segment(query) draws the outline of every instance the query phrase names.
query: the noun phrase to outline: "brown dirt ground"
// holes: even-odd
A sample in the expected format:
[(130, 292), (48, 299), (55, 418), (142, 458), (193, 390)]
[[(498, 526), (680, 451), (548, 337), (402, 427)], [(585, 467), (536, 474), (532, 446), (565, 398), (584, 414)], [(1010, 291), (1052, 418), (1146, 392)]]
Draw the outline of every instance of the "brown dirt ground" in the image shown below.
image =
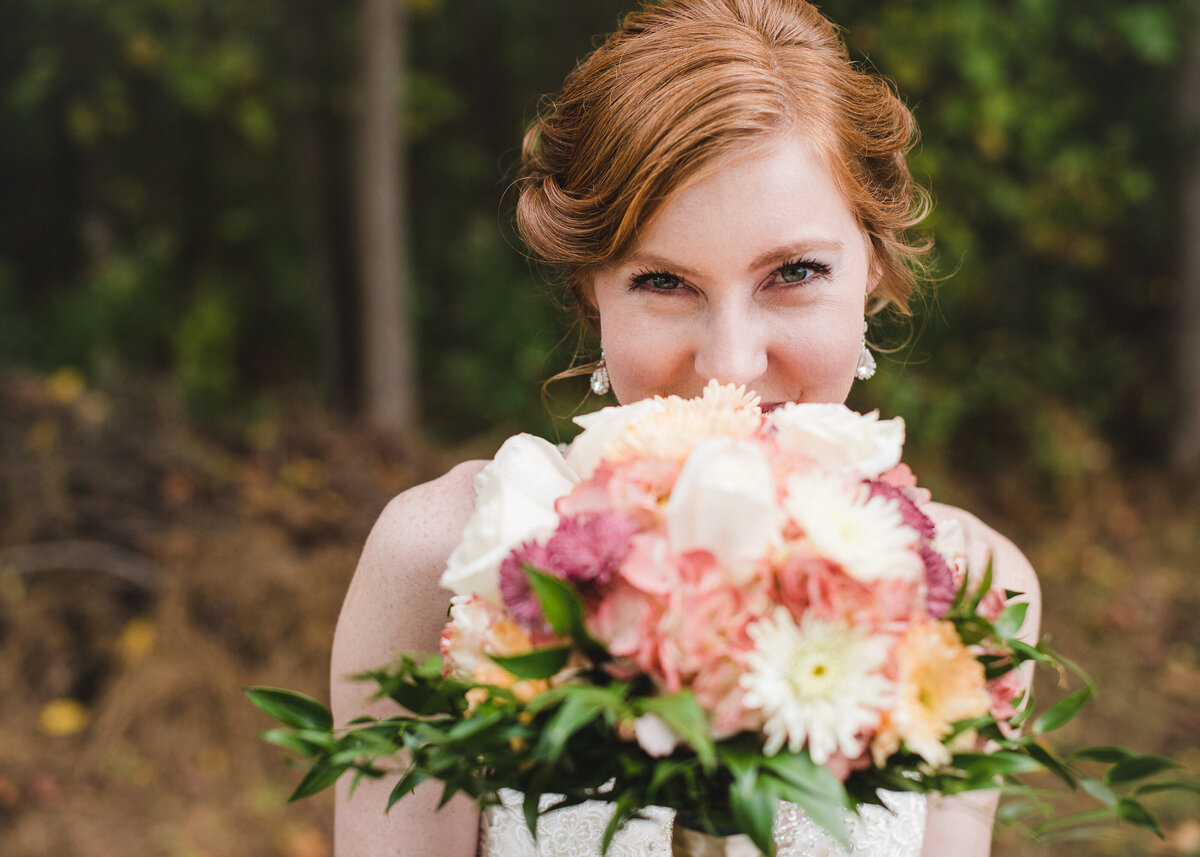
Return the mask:
[[(183, 420), (160, 385), (123, 382), (118, 393), (87, 388), (73, 375), (10, 374), (0, 381), (0, 841), (8, 857), (75, 855), (82, 857), (325, 857), (331, 853), (331, 803), (327, 794), (292, 806), (285, 799), (298, 774), (255, 734), (270, 725), (241, 696), (242, 685), (283, 685), (326, 698), (329, 647), (340, 602), (371, 522), (391, 494), (445, 469), (466, 452), (400, 451), (311, 407), (280, 407), (234, 431), (200, 433)], [(968, 485), (926, 464), (916, 468), (943, 498), (972, 508), (1023, 546), (1042, 576), (1047, 612), (1043, 630), (1100, 681), (1099, 699), (1056, 743), (1061, 747), (1119, 742), (1172, 756), (1200, 770), (1200, 525), (1200, 492), (1172, 490), (1161, 475), (1107, 465), (1028, 491), (1038, 481), (1015, 473), (986, 485)], [(1119, 840), (1053, 847), (1058, 854), (1200, 854), (1200, 801), (1195, 796), (1160, 801), (1167, 839), (1136, 833)], [(1001, 829), (996, 855), (1050, 854)], [(1043, 677), (1040, 696), (1053, 696), (1053, 677)]]

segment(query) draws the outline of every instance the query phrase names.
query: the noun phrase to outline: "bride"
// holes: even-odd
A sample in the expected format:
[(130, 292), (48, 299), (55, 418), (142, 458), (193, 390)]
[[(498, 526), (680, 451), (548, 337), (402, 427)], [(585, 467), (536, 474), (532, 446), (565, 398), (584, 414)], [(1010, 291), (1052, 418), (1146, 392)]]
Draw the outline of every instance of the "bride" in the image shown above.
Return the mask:
[[(542, 260), (561, 268), (584, 321), (598, 331), (603, 350), (592, 380), (625, 404), (656, 394), (698, 395), (709, 379), (745, 385), (759, 394), (765, 408), (792, 401), (843, 402), (855, 378), (869, 377), (873, 364), (865, 343), (866, 318), (886, 309), (903, 312), (916, 284), (922, 248), (906, 241), (906, 230), (921, 219), (923, 197), (911, 181), (904, 157), (916, 134), (911, 115), (886, 83), (852, 65), (835, 27), (804, 0), (667, 0), (627, 16), (621, 29), (582, 62), (526, 137), (517, 218), (525, 242)], [(485, 463), (469, 462), (392, 500), (366, 545), (338, 623), (332, 659), (333, 709), (338, 723), (363, 714), (392, 714), (385, 704), (364, 701), (366, 687), (345, 677), (389, 661), (399, 650), (435, 650), (450, 596), (437, 582), (474, 504), (473, 479)], [(544, 817), (536, 851), (516, 808), (494, 808), (481, 820), (473, 804), (460, 798), (435, 812), (441, 788), (432, 782), (384, 813), (391, 782), (363, 781), (351, 798), (345, 777), (337, 795), (336, 846), (339, 857), (438, 857), (550, 855), (568, 857), (598, 854), (606, 806), (589, 804)], [(854, 854), (860, 857), (973, 856), (989, 854), (995, 795), (979, 793), (951, 799), (895, 796), (892, 813), (873, 809), (854, 823)], [(1030, 603), (1024, 637), (1036, 638), (1040, 605), (1036, 579), (1026, 560), (1009, 542), (961, 510), (934, 506), (932, 514), (961, 524), (973, 569), (993, 557), (997, 586), (1023, 593)], [(784, 807), (775, 831), (782, 855), (842, 854), (793, 809)], [(633, 824), (609, 852), (614, 855), (668, 854), (669, 820), (666, 813)]]

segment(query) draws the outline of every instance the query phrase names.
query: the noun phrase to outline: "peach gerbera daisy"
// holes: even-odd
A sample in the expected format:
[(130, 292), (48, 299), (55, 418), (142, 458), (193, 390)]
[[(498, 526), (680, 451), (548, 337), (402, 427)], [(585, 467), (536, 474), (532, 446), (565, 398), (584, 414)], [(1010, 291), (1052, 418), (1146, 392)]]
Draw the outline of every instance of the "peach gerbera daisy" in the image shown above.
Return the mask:
[(951, 623), (943, 620), (912, 625), (896, 647), (899, 696), (898, 703), (877, 735), (872, 748), (876, 763), (881, 766), (903, 741), (907, 748), (935, 766), (945, 765), (951, 761), (951, 751), (943, 742), (955, 722), (987, 715), (990, 705), (983, 666), (962, 643)]

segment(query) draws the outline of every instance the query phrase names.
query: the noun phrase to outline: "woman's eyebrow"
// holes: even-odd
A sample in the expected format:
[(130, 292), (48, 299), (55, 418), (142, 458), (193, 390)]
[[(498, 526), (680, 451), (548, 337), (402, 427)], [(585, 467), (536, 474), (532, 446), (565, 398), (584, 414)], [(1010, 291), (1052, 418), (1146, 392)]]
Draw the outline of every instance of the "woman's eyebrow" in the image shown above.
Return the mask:
[[(761, 254), (750, 263), (749, 270), (755, 270), (771, 263), (812, 252), (839, 253), (844, 249), (844, 241), (832, 238), (818, 238), (820, 239), (799, 240), (780, 245)], [(697, 275), (697, 270), (687, 265), (653, 252), (635, 250), (620, 261), (619, 265), (663, 271), (687, 277)]]
[(751, 270), (757, 269), (779, 260), (785, 260), (804, 253), (817, 252), (834, 253), (841, 252), (844, 247), (844, 243), (836, 239), (815, 239), (794, 242), (776, 247), (761, 254), (751, 263)]
[(620, 261), (621, 266), (631, 266), (662, 271), (685, 276), (695, 276), (697, 272), (691, 267), (666, 258), (657, 254), (635, 251)]

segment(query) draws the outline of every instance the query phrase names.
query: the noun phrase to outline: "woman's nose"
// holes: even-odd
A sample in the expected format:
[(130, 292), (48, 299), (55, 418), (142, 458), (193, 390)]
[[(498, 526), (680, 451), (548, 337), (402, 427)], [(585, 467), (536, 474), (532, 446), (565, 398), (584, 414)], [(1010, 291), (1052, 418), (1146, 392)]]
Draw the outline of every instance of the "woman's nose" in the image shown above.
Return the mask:
[(735, 307), (713, 307), (710, 312), (696, 348), (695, 359), (695, 371), (704, 381), (715, 379), (722, 383), (744, 384), (750, 387), (766, 373), (768, 364), (767, 336), (762, 324), (753, 312)]

